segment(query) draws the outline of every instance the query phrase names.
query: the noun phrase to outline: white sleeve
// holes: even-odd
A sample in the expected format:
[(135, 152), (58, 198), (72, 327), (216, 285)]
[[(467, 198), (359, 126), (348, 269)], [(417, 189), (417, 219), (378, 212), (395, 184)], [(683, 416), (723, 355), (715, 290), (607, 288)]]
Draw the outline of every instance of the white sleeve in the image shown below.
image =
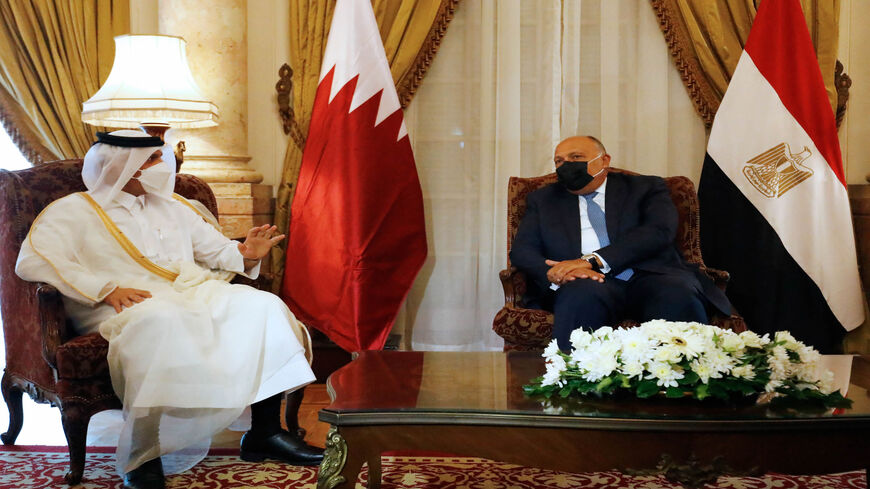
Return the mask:
[(117, 285), (108, 277), (100, 275), (82, 265), (76, 257), (76, 252), (87, 245), (88, 233), (77, 232), (75, 216), (62, 206), (50, 207), (34, 221), (27, 236), (22, 244), (16, 264), (15, 273), (24, 280), (35, 282), (45, 282), (55, 287), (65, 296), (80, 303), (92, 306), (102, 301)]
[(244, 260), (238, 248), (238, 242), (226, 237), (211, 224), (206, 222), (200, 215), (180, 203), (185, 224), (189, 226), (195, 260), (212, 269), (218, 269), (238, 273), (254, 279), (259, 275), (260, 264), (259, 260), (254, 266), (245, 269)]
[(604, 258), (600, 256), (597, 252), (593, 252), (592, 254), (597, 257), (601, 264), (601, 268), (600, 272), (604, 274), (609, 273), (611, 269), (611, 268)]

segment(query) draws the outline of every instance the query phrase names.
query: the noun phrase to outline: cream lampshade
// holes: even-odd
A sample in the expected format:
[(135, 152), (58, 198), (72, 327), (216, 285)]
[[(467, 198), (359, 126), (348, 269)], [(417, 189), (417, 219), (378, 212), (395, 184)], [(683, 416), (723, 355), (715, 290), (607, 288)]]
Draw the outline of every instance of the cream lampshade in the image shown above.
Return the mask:
[(140, 126), (150, 134), (161, 137), (168, 128), (196, 128), (216, 125), (219, 117), (217, 107), (203, 95), (193, 78), (187, 62), (184, 39), (175, 36), (155, 35), (122, 35), (115, 38), (115, 57), (111, 71), (105, 83), (90, 99), (83, 103), (82, 120), (87, 124), (120, 128), (133, 128)]

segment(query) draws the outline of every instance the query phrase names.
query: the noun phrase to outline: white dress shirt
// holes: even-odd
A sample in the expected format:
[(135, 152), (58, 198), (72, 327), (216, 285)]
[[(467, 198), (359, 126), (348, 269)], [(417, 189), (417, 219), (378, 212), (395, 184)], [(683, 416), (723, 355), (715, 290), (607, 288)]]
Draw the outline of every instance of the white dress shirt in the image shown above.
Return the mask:
[[(602, 265), (601, 269), (601, 273), (606, 273), (610, 272), (610, 267), (607, 263), (596, 251), (601, 248), (599, 239), (589, 219), (587, 210), (588, 204), (586, 198), (582, 195), (578, 195), (578, 202), (580, 218), (581, 252), (583, 255), (592, 254), (598, 257)], [(593, 201), (599, 205), (606, 216), (605, 205), (605, 197), (607, 180), (605, 178), (604, 182), (594, 191), (598, 193), (593, 197)], [(560, 286), (557, 284), (550, 284), (550, 290), (557, 290)]]
[[(579, 195), (578, 200), (580, 218), (581, 240), (581, 252), (583, 255), (590, 254), (594, 254), (600, 261), (602, 265), (601, 272), (608, 273), (610, 268), (606, 261), (596, 252), (601, 246), (599, 239), (589, 219), (587, 210), (588, 204), (586, 199), (583, 195)], [(592, 200), (599, 205), (606, 216), (605, 203), (605, 197), (607, 181), (606, 178), (599, 188), (594, 191), (598, 193)]]

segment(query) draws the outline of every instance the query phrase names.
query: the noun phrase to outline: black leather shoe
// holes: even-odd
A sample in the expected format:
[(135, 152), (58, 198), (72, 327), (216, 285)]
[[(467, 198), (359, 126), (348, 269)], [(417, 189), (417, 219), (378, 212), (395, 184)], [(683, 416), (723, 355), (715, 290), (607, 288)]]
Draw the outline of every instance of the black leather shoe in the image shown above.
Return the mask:
[(319, 465), (323, 459), (323, 449), (308, 445), (300, 438), (294, 436), (283, 430), (270, 436), (259, 436), (248, 431), (242, 438), (240, 453), (240, 458), (245, 461), (260, 462), (267, 458), (282, 461), (290, 465), (305, 466), (312, 466)]
[(165, 489), (165, 480), (162, 463), (159, 457), (146, 462), (137, 468), (125, 474), (123, 487), (126, 489)]

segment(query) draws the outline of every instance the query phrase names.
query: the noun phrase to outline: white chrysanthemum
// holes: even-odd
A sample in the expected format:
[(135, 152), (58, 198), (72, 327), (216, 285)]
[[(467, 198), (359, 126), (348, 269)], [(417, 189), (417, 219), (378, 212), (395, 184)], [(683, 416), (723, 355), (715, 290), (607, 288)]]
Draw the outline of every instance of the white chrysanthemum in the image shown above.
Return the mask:
[(610, 375), (618, 368), (618, 364), (616, 358), (612, 355), (605, 352), (597, 353), (592, 355), (584, 359), (583, 363), (578, 365), (582, 371), (586, 371), (582, 375), (585, 380), (592, 382), (596, 382)]
[(613, 328), (609, 326), (602, 326), (594, 331), (592, 334), (593, 338), (601, 340), (605, 339), (609, 335), (613, 332)]
[(801, 362), (806, 363), (815, 363), (821, 360), (821, 354), (816, 350), (811, 347), (805, 346), (799, 348), (797, 352), (798, 352)]
[(723, 333), (720, 337), (721, 339), (720, 344), (721, 348), (728, 352), (734, 353), (738, 353), (745, 349), (746, 346), (744, 340), (738, 335), (730, 331)]
[(620, 340), (614, 337), (610, 337), (609, 339), (600, 341), (595, 347), (596, 353), (603, 355), (611, 356), (615, 359), (618, 357), (621, 347), (622, 346)]
[(563, 385), (563, 381), (561, 380), (561, 376), (559, 372), (553, 369), (548, 368), (542, 378), (541, 383), (542, 386), (554, 385), (558, 384), (560, 387)]
[(545, 359), (549, 360), (554, 357), (559, 356), (560, 350), (557, 340), (553, 339), (543, 351), (542, 355)]
[(665, 362), (655, 362), (649, 366), (650, 374), (646, 377), (649, 379), (654, 377), (657, 381), (657, 385), (665, 387), (677, 387), (678, 383), (677, 380), (684, 378), (684, 373), (682, 369), (678, 367), (674, 367)]
[(733, 367), (731, 370), (731, 374), (736, 377), (739, 378), (750, 380), (755, 378), (755, 371), (751, 365), (747, 364), (742, 366)]
[(653, 358), (656, 362), (665, 363), (677, 363), (682, 360), (682, 351), (674, 345), (666, 344), (655, 349), (653, 353)]
[(658, 342), (662, 342), (669, 338), (672, 331), (670, 323), (663, 320), (653, 320), (642, 324), (640, 328), (644, 330), (648, 337)]
[(771, 378), (781, 380), (787, 378), (791, 363), (788, 357), (787, 350), (782, 345), (778, 345), (771, 350), (771, 355), (769, 355), (767, 359), (768, 365), (771, 371)]
[(619, 371), (623, 374), (630, 378), (641, 378), (644, 372), (645, 368), (643, 362), (638, 360), (634, 360), (623, 363), (619, 368)]
[(769, 343), (770, 341), (767, 334), (760, 336), (756, 333), (748, 330), (738, 334), (743, 341), (746, 347), (755, 348), (760, 348)]
[(712, 369), (708, 363), (699, 359), (694, 359), (690, 364), (691, 370), (695, 372), (699, 377), (702, 383), (707, 384), (711, 376), (712, 375), (718, 373), (713, 369)]
[[(713, 348), (705, 353), (704, 360), (710, 367), (710, 368), (716, 372), (728, 373), (735, 364), (736, 362), (735, 358), (719, 348)], [(720, 378), (714, 375), (713, 378)]]
[(561, 387), (564, 383), (561, 377), (568, 367), (564, 359), (561, 356), (557, 355), (556, 356), (549, 358), (546, 363), (546, 370), (542, 381), (542, 385), (552, 385), (557, 384)]
[(776, 342), (783, 342), (786, 349), (794, 351), (798, 351), (804, 344), (798, 341), (787, 331), (777, 331), (774, 338)]
[(707, 339), (704, 335), (700, 334), (692, 329), (689, 329), (680, 335), (673, 337), (682, 339), (685, 343), (680, 348), (684, 356), (689, 359), (695, 358), (716, 346), (713, 343)]
[(655, 344), (643, 328), (630, 328), (628, 329), (621, 329), (616, 331), (617, 337), (621, 344), (621, 353), (623, 361), (630, 362), (650, 359), (652, 350)]
[(590, 333), (586, 331), (581, 328), (578, 328), (571, 332), (570, 338), (570, 342), (573, 349), (577, 350), (582, 349), (588, 347), (591, 343), (594, 337)]

